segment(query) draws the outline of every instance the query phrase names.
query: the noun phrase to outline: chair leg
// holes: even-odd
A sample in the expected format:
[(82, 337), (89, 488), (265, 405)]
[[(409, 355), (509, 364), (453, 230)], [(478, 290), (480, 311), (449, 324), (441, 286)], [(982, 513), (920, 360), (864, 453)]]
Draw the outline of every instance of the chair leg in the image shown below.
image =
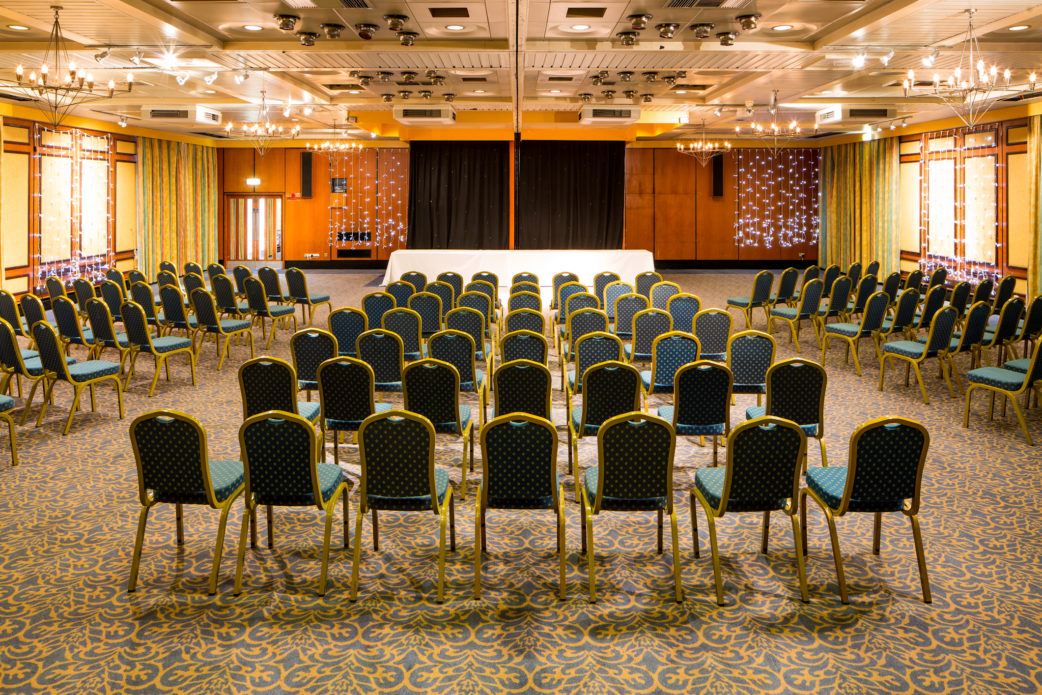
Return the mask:
[(837, 575), (841, 601), (844, 605), (849, 603), (839, 540), (833, 513), (830, 509), (823, 509), (829, 529), (831, 543)]
[(272, 505), (268, 504), (266, 508), (267, 535), (268, 539), (268, 549), (274, 549), (273, 520), (273, 510)]
[(699, 558), (700, 556), (699, 538), (698, 531), (697, 516), (695, 506), (696, 497), (693, 491), (689, 493), (689, 507), (692, 530), (693, 553), (695, 558)]
[(318, 596), (325, 596), (328, 571), (328, 563), (332, 524), (336, 499), (338, 495), (333, 494), (326, 506), (322, 554), (321, 559), (321, 567), (318, 591)]
[(455, 509), (454, 498), (450, 497), (449, 500), (449, 546), (450, 552), (456, 552), (456, 546)]
[(474, 554), (473, 562), (474, 566), (474, 573), (472, 595), (472, 600), (480, 600), (481, 596), (481, 568), (483, 544), (482, 542), (483, 536), (482, 501), (480, 495), (477, 494), (475, 504), (475, 531)]
[(1026, 424), (1023, 412), (1015, 397), (1009, 393), (1004, 394), (1012, 404), (1013, 408), (1025, 437), (1026, 441), (1029, 446), (1034, 446), (1033, 440)]
[(74, 385), (74, 396), (62, 434), (67, 435), (70, 429), (72, 420), (78, 408), (81, 393), (83, 386), (76, 384), (78, 385)]
[(924, 603), (932, 603), (928, 574), (925, 559), (925, 555), (920, 526), (916, 515), (909, 515), (910, 520), (912, 527), (914, 541), (916, 552)]
[(722, 581), (721, 578), (721, 568), (716, 533), (715, 520), (711, 511), (707, 508), (705, 508), (709, 533), (713, 565), (717, 603), (720, 607), (724, 605)]
[(557, 515), (558, 521), (558, 537), (557, 537), (559, 561), (559, 587), (558, 598), (562, 601), (566, 599), (566, 558), (565, 517), (563, 497), (563, 487), (559, 486), (558, 493)]
[(791, 520), (797, 563), (797, 569), (801, 592), (801, 600), (805, 603), (809, 602), (808, 590), (806, 576), (805, 561), (800, 522), (796, 514), (793, 513), (789, 515)]
[[(26, 422), (35, 394), (37, 387), (41, 381), (44, 381), (44, 408), (46, 405), (46, 395), (47, 389), (46, 382), (42, 377), (33, 380), (32, 386), (29, 392), (29, 396), (23, 409), (21, 423), (23, 426)], [(19, 397), (22, 395), (19, 392)]]
[[(438, 573), (437, 596), (436, 602), (440, 604), (444, 602), (445, 547), (447, 519), (446, 510), (443, 505), (440, 511), (439, 535)], [(445, 501), (452, 505), (452, 492), (450, 488), (447, 494), (448, 499)]]
[(855, 365), (856, 373), (860, 378), (862, 375), (859, 359), (858, 343), (855, 339), (853, 342), (853, 350), (851, 351), (848, 342), (848, 352), (852, 352), (853, 356), (853, 361)]
[(880, 552), (881, 519), (883, 515), (879, 512), (874, 513), (873, 526), (873, 538), (872, 553), (878, 556)]
[(379, 536), (378, 513), (376, 508), (372, 508), (371, 512), (373, 529), (372, 533), (373, 539), (373, 548), (374, 552), (379, 552)]
[(586, 499), (584, 490), (583, 495), (584, 514), (585, 534), (587, 542), (586, 550), (589, 588), (589, 603), (597, 603), (596, 589), (595, 568), (595, 557), (593, 531), (592, 524), (592, 512)]
[(8, 413), (3, 413), (2, 416), (7, 422), (9, 434), (12, 462), (12, 468), (18, 466), (17, 445), (15, 433), (15, 425), (13, 417)]
[(365, 515), (365, 499), (359, 500), (359, 507), (356, 513), (355, 534), (350, 594), (349, 600), (354, 603), (357, 599), (359, 579), (359, 571), (361, 548), (361, 540), (362, 528)]
[(218, 577), (222, 558), (224, 541), (228, 516), (233, 502), (240, 495), (236, 494), (230, 499), (226, 501), (221, 511), (217, 535), (212, 563), (211, 575), (209, 581), (208, 594), (212, 596), (216, 594)]
[(128, 585), (128, 593), (132, 593), (136, 590), (136, 586), (142, 549), (148, 514), (152, 504), (149, 504), (142, 507), (139, 518), (132, 560), (131, 570)]
[(928, 405), (930, 402), (927, 394), (919, 365), (917, 362), (910, 362), (910, 363), (914, 369), (916, 379), (923, 397), (924, 403)]
[[(162, 364), (166, 364), (166, 359), (162, 358), (158, 355), (154, 355), (154, 374), (148, 394), (149, 398), (153, 396), (155, 388), (157, 384), (160, 373), (160, 368)], [(133, 370), (133, 362), (131, 368)]]
[(766, 555), (768, 551), (768, 547), (770, 523), (770, 512), (766, 510), (763, 514), (761, 540), (761, 553)]
[(678, 527), (675, 507), (671, 503), (669, 512), (670, 516), (673, 563), (674, 582), (675, 592), (675, 599), (677, 603), (682, 603), (684, 598), (681, 580), (680, 552), (679, 548)]

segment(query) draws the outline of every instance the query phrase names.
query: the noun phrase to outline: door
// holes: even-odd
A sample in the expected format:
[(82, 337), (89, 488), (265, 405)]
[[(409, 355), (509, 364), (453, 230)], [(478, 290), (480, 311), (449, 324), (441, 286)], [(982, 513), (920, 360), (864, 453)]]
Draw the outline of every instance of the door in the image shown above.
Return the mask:
[(230, 261), (259, 261), (282, 260), (282, 197), (278, 195), (259, 195), (255, 196), (228, 196), (229, 218)]

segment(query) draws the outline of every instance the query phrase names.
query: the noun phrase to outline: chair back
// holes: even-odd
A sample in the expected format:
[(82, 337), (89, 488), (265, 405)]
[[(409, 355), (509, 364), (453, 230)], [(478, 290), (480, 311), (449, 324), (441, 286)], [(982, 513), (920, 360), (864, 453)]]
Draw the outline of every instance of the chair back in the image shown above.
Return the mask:
[(730, 368), (716, 362), (700, 360), (685, 365), (678, 369), (674, 377), (674, 427), (678, 424), (695, 426), (728, 425), (730, 416), (730, 403), (734, 378)]
[(537, 275), (530, 272), (523, 271), (513, 275), (511, 281), (512, 285), (522, 282), (529, 282), (539, 286), (539, 279)]
[(222, 272), (211, 276), (211, 286), (216, 303), (221, 311), (228, 314), (237, 315), (240, 313), (235, 291), (232, 279)]
[(1016, 338), (1018, 325), (1024, 310), (1024, 303), (1021, 298), (1013, 296), (1003, 306), (999, 316), (999, 321), (995, 328), (994, 336), (989, 346), (1000, 345)]
[(198, 289), (206, 291), (206, 285), (201, 275), (192, 273), (184, 276), (183, 281), (183, 285), (186, 293), (190, 298), (196, 289)]
[(926, 346), (928, 354), (938, 351), (943, 353), (948, 351), (958, 317), (957, 311), (953, 307), (948, 306), (942, 308), (935, 313), (930, 326), (930, 330)]
[(1002, 308), (1005, 304), (1013, 295), (1016, 283), (1016, 278), (1011, 275), (1009, 276), (1004, 276), (999, 283), (996, 291), (993, 306), (993, 313), (997, 314), (1001, 312)]
[(750, 296), (751, 306), (761, 306), (769, 301), (774, 279), (773, 273), (767, 270), (762, 270), (755, 275), (754, 279), (752, 292)]
[(846, 276), (850, 278), (852, 286), (857, 286), (861, 277), (862, 269), (862, 264), (858, 261), (854, 261), (849, 267)]
[(213, 295), (204, 289), (199, 288), (193, 290), (190, 295), (193, 310), (200, 327), (210, 331), (222, 332), (216, 304)]
[(553, 308), (559, 307), (559, 290), (564, 284), (571, 283), (578, 283), (578, 276), (574, 273), (565, 271), (554, 275), (552, 279), (552, 300)]
[(318, 367), (325, 361), (338, 357), (338, 341), (332, 333), (318, 328), (310, 327), (296, 332), (290, 339), (290, 347), (294, 367), (299, 382), (317, 382)]
[(887, 295), (889, 299), (889, 303), (892, 305), (896, 303), (898, 294), (901, 287), (901, 275), (899, 271), (895, 271), (887, 276), (883, 283), (883, 290)]
[(961, 334), (957, 352), (964, 352), (983, 343), (984, 337), (991, 311), (990, 303), (986, 301), (980, 301), (972, 305), (966, 315), (966, 320)]
[(865, 274), (878, 276), (881, 264), (879, 260), (872, 260), (865, 269)]
[(596, 274), (594, 278), (594, 292), (603, 307), (605, 300), (605, 288), (611, 283), (620, 281), (619, 275), (611, 271), (603, 271)]
[(965, 316), (972, 287), (968, 281), (960, 281), (952, 289), (949, 301), (949, 305), (956, 309), (958, 317), (962, 318)]
[(375, 412), (375, 378), (372, 368), (364, 361), (349, 357), (337, 357), (322, 362), (317, 371), (318, 392), (323, 421), (333, 420), (360, 424), (362, 420)]
[(892, 333), (901, 331), (912, 325), (915, 318), (915, 312), (918, 304), (919, 294), (918, 290), (910, 288), (902, 291), (898, 297), (894, 315), (893, 322), (888, 333)]
[(239, 430), (239, 436), (247, 496), (252, 495), (259, 504), (278, 504), (292, 506), (314, 506), (321, 509), (327, 500), (322, 497), (322, 488), (317, 469), (320, 447), (317, 433), (311, 423), (294, 413), (276, 411), (260, 413), (245, 420)]
[(524, 359), (504, 360), (494, 374), (494, 416), (498, 417), (510, 413), (525, 413), (550, 420), (552, 413), (551, 399), (552, 387), (552, 376), (545, 364)]
[(910, 514), (918, 512), (922, 472), (928, 451), (930, 438), (926, 428), (911, 419), (899, 417), (882, 417), (863, 423), (852, 433), (849, 450), (846, 483), (837, 513), (841, 515), (849, 511), (871, 512), (896, 511), (901, 509), (905, 500), (911, 500)]
[(180, 289), (181, 286), (176, 273), (162, 270), (157, 272), (157, 285), (161, 288), (164, 286), (173, 286)]
[(148, 352), (152, 352), (152, 342), (147, 321), (147, 316), (143, 307), (134, 301), (126, 301), (121, 308), (124, 326), (129, 343)]
[(183, 266), (183, 270), (185, 275), (189, 275), (194, 274), (202, 277), (203, 271), (201, 265), (195, 262), (186, 262)]
[(235, 284), (237, 294), (241, 296), (245, 295), (246, 291), (244, 283), (245, 279), (253, 276), (252, 272), (249, 267), (240, 264), (234, 267), (232, 273)]
[(296, 373), (291, 364), (281, 359), (267, 356), (263, 356), (245, 361), (238, 370), (238, 377), (243, 406), (243, 419), (269, 411), (280, 411), (296, 414), (298, 386)]
[(356, 344), (358, 336), (368, 329), (367, 318), (364, 312), (356, 308), (350, 307), (343, 307), (330, 313), (328, 321), (329, 330), (336, 339), (340, 356), (356, 356)]
[(123, 291), (119, 285), (110, 280), (105, 280), (100, 285), (100, 295), (102, 299), (107, 305), (113, 317), (119, 317), (120, 308), (125, 298)]
[(375, 292), (364, 295), (362, 302), (362, 309), (366, 316), (368, 327), (378, 327), (382, 325), (382, 318), (384, 314), (397, 306), (396, 299), (391, 295), (385, 292)]
[(436, 280), (439, 282), (446, 282), (453, 290), (453, 306), (463, 292), (464, 284), (464, 278), (458, 273), (451, 271), (446, 271), (438, 274)]
[(1037, 341), (1034, 347), (1032, 357), (1025, 375), (1025, 379), (1020, 390), (1023, 391), (1042, 380), (1042, 341)]
[(796, 318), (797, 320), (808, 318), (816, 314), (819, 308), (824, 288), (824, 283), (818, 279), (811, 279), (801, 290), (799, 307)]
[(1038, 338), (1042, 332), (1042, 294), (1035, 296), (1028, 307), (1019, 339), (1026, 340), (1033, 340)]
[(541, 296), (539, 285), (533, 282), (521, 281), (511, 285), (509, 292), (511, 296), (520, 292), (530, 292)]
[(490, 284), (496, 293), (493, 297), (494, 300), (498, 294), (498, 289), (500, 284), (498, 276), (494, 273), (487, 271), (480, 271), (473, 274), (471, 280), (472, 282), (477, 281), (484, 281)]
[(659, 390), (673, 390), (675, 374), (682, 366), (698, 361), (701, 350), (700, 340), (689, 333), (678, 331), (672, 331), (656, 338), (652, 351), (651, 386)]
[(612, 361), (621, 362), (623, 358), (623, 348), (621, 340), (613, 334), (606, 332), (599, 331), (586, 334), (577, 340), (573, 351), (576, 363), (575, 378), (576, 387), (581, 386), (585, 372), (594, 365), (604, 362)]
[(819, 279), (822, 269), (815, 265), (812, 265), (805, 268), (800, 285), (802, 295), (802, 288), (806, 286), (811, 280)]
[(423, 337), (428, 337), (442, 328), (443, 307), (441, 299), (438, 295), (424, 291), (412, 295), (409, 299), (409, 308), (418, 314), (421, 319), (421, 329)]
[(467, 291), (462, 294), (457, 302), (458, 307), (464, 307), (476, 310), (484, 317), (484, 325), (485, 337), (489, 337), (492, 326), (494, 322), (493, 311), (493, 305), (491, 297), (484, 292), (472, 291)]
[(830, 297), (832, 290), (834, 284), (841, 274), (841, 270), (837, 264), (831, 264), (825, 268), (823, 278), (823, 297)]
[(176, 276), (178, 273), (176, 265), (169, 261), (160, 261), (159, 266), (158, 265), (160, 271), (168, 272)]
[(488, 280), (484, 279), (478, 278), (476, 273), (476, 278), (466, 285), (465, 291), (476, 291), (487, 295), (493, 308), (497, 308), (498, 296), (498, 287)]
[(96, 296), (94, 286), (92, 282), (86, 278), (80, 277), (73, 280), (73, 288), (77, 304), (81, 312), (86, 312), (86, 300)]
[(467, 307), (457, 307), (448, 312), (445, 318), (445, 328), (451, 330), (460, 331), (469, 335), (475, 343), (475, 354), (481, 353), (481, 358), (487, 360), (488, 356), (484, 354), (485, 344), (484, 333), (485, 319), (480, 311)]
[(545, 319), (542, 313), (529, 309), (517, 309), (508, 313), (504, 322), (504, 331), (507, 333), (522, 330), (530, 331), (542, 334), (546, 332)]
[(197, 498), (200, 492), (204, 493), (207, 504), (215, 508), (218, 503), (215, 496), (208, 463), (206, 432), (196, 418), (174, 410), (157, 410), (143, 413), (130, 424), (129, 433), (138, 471), (139, 497), (142, 504), (148, 504), (150, 493), (158, 502), (179, 502), (185, 499)]
[(438, 282), (429, 283), (426, 287), (425, 292), (436, 296), (441, 300), (440, 321), (444, 321), (445, 316), (450, 309), (454, 308), (454, 300), (455, 294), (452, 286), (447, 283), (438, 281)]
[(548, 363), (548, 341), (542, 333), (528, 330), (516, 330), (504, 334), (500, 341), (500, 352), (501, 362), (506, 362), (518, 360), (526, 360), (545, 365)]
[(859, 335), (869, 334), (880, 329), (883, 321), (886, 316), (889, 305), (889, 298), (885, 292), (880, 291), (872, 294), (866, 302), (862, 314)]
[(218, 276), (226, 276), (226, 270), (222, 264), (214, 262), (209, 264), (206, 269), (207, 275), (212, 284), (214, 278)]
[(944, 305), (944, 301), (946, 292), (944, 286), (938, 285), (930, 289), (927, 293), (924, 301), (919, 323), (917, 328), (930, 327), (934, 316)]
[(971, 305), (981, 301), (985, 301), (991, 304), (991, 297), (994, 287), (994, 281), (990, 278), (985, 278), (978, 283), (974, 290), (971, 302)]
[(25, 376), (28, 375), (21, 353), (13, 327), (6, 320), (0, 319), (0, 362), (6, 371), (8, 371)]
[(717, 515), (723, 515), (732, 499), (734, 511), (756, 511), (776, 509), (780, 500), (788, 500), (788, 505), (795, 505), (798, 499), (802, 459), (806, 449), (806, 437), (803, 431), (790, 420), (768, 416), (745, 422), (734, 429), (727, 441), (727, 457), (725, 479)]
[(147, 319), (154, 323), (157, 319), (157, 315), (155, 309), (155, 297), (150, 286), (144, 282), (132, 282), (129, 288), (129, 299), (141, 306)]
[(635, 359), (637, 355), (651, 355), (653, 346), (658, 337), (672, 331), (672, 318), (667, 311), (655, 308), (651, 308), (640, 311), (634, 316), (633, 329), (632, 355)]
[(848, 307), (851, 313), (863, 313), (865, 305), (871, 295), (875, 293), (878, 283), (877, 278), (873, 275), (865, 275), (858, 284), (856, 293), (853, 301), (853, 305)]
[(937, 266), (931, 273), (928, 281), (927, 292), (932, 288), (938, 286), (942, 286), (945, 284), (948, 274), (948, 272), (946, 268), (942, 266)]
[(797, 282), (799, 278), (799, 271), (794, 267), (788, 267), (780, 275), (778, 287), (774, 300), (775, 303), (784, 304), (791, 300), (795, 292)]
[(265, 266), (257, 270), (257, 276), (262, 283), (266, 293), (268, 301), (280, 302), (284, 301), (286, 297), (282, 290), (280, 277), (277, 271), (273, 267)]
[(660, 418), (640, 412), (630, 412), (613, 417), (603, 423), (597, 434), (598, 448), (598, 476), (596, 497), (591, 501), (593, 513), (598, 513), (605, 499), (633, 500), (646, 503), (654, 508), (662, 506), (672, 510), (673, 484), (673, 467), (676, 437), (672, 425)]
[(66, 290), (64, 281), (56, 276), (52, 275), (46, 278), (46, 286), (49, 298), (52, 300), (60, 296), (66, 296)]
[(124, 276), (122, 272), (113, 268), (111, 268), (105, 271), (105, 275), (106, 279), (116, 284), (125, 295), (126, 293), (126, 285)]
[(510, 295), (507, 305), (507, 311), (511, 312), (522, 309), (526, 309), (537, 312), (541, 312), (542, 308), (541, 299), (539, 295), (534, 292), (523, 291), (518, 293)]
[(586, 287), (575, 281), (570, 281), (561, 285), (555, 289), (555, 305), (558, 309), (558, 323), (565, 324), (567, 317), (566, 310), (567, 308), (566, 303), (571, 296), (586, 292)]
[(164, 318), (167, 324), (179, 328), (187, 328), (187, 314), (183, 296), (180, 290), (177, 286), (169, 285), (164, 285), (160, 287), (160, 297), (163, 309)]
[(472, 337), (466, 333), (456, 330), (443, 330), (432, 335), (428, 342), (428, 351), (431, 358), (450, 364), (457, 370), (461, 389), (472, 390), (477, 390), (475, 356), (475, 345)]
[(408, 271), (400, 276), (399, 280), (411, 284), (413, 287), (414, 292), (418, 292), (423, 291), (427, 284), (427, 279), (424, 273), (416, 271)]
[(260, 316), (269, 317), (270, 315), (267, 293), (262, 282), (257, 278), (251, 276), (244, 279), (244, 285), (247, 303), (251, 312)]
[(625, 339), (632, 338), (634, 317), (641, 311), (646, 310), (649, 306), (649, 300), (643, 295), (636, 293), (628, 293), (618, 297), (613, 308), (614, 316), (614, 330), (616, 334)]
[(579, 433), (583, 434), (587, 427), (599, 427), (608, 420), (617, 415), (640, 411), (641, 394), (642, 390), (640, 375), (637, 369), (631, 365), (621, 362), (601, 362), (587, 369), (583, 376), (582, 385), (583, 398)]
[(571, 316), (576, 312), (586, 309), (600, 310), (601, 306), (600, 301), (591, 293), (575, 293), (563, 300), (566, 320), (570, 320)]
[(676, 283), (663, 281), (658, 283), (651, 288), (650, 293), (650, 300), (653, 308), (668, 310), (668, 301), (672, 296), (681, 292), (681, 288)]
[(775, 363), (767, 372), (766, 415), (782, 418), (793, 421), (798, 425), (817, 425), (817, 437), (823, 436), (823, 422), (827, 375), (825, 370), (819, 363), (798, 358), (792, 358)]
[(922, 270), (917, 268), (909, 272), (904, 285), (905, 289), (916, 289), (917, 291), (921, 291), (921, 287), (924, 274)]
[(571, 343), (568, 355), (561, 358), (570, 360), (574, 355), (576, 344), (584, 335), (596, 332), (607, 332), (608, 326), (608, 318), (604, 311), (594, 308), (583, 308), (569, 313), (567, 334)]
[(52, 309), (57, 327), (61, 336), (66, 339), (74, 339), (78, 341), (83, 341), (83, 335), (79, 318), (76, 306), (72, 302), (68, 297), (59, 296), (52, 299)]
[(404, 346), (401, 338), (394, 332), (382, 329), (369, 329), (358, 337), (356, 349), (359, 358), (368, 364), (374, 372), (374, 379), (377, 384), (387, 384), (400, 383), (402, 379), (402, 371), (404, 359)]
[(358, 437), (361, 466), (361, 494), (369, 498), (392, 500), (396, 498), (409, 498), (412, 502), (428, 499), (436, 513), (439, 507), (435, 471), (435, 431), (430, 420), (419, 414), (402, 410), (391, 410), (372, 415), (363, 422), (359, 430)]
[(116, 345), (116, 332), (114, 328), (113, 319), (108, 306), (104, 301), (96, 298), (87, 301), (87, 310), (88, 320), (95, 343), (102, 342), (111, 345)]
[(717, 355), (722, 359), (725, 354), (732, 326), (732, 315), (726, 311), (718, 309), (706, 309), (698, 313), (695, 317), (693, 331), (701, 346), (702, 353), (709, 355)]
[(37, 348), (43, 369), (55, 375), (58, 379), (69, 381), (69, 374), (63, 350), (57, 335), (52, 327), (44, 322), (38, 322), (31, 327), (31, 334)]
[(673, 330), (693, 333), (694, 318), (701, 310), (701, 301), (699, 297), (686, 293), (679, 293), (669, 298), (667, 309), (673, 320)]
[[(23, 325), (22, 316), (17, 303), (12, 294), (6, 290), (0, 290), (0, 318), (7, 322), (15, 331), (18, 335), (22, 334)], [(31, 325), (26, 327), (31, 329)]]
[(732, 385), (749, 386), (757, 385), (766, 388), (766, 374), (774, 360), (776, 352), (776, 344), (772, 336), (761, 331), (748, 330), (734, 334), (728, 341), (727, 356), (727, 365), (733, 376)]
[(309, 302), (310, 298), (305, 274), (301, 269), (292, 267), (285, 270), (285, 274), (288, 292), (289, 296), (296, 301)]
[(42, 321), (47, 322), (46, 313), (42, 302), (35, 294), (27, 293), (22, 295), (19, 302), (22, 314), (26, 320), (26, 324), (30, 327), (36, 323)]
[(396, 308), (385, 313), (382, 320), (382, 328), (396, 334), (401, 340), (405, 355), (419, 356), (421, 352), (422, 338), (421, 334), (422, 326), (422, 318), (415, 310), (404, 308)]
[(651, 288), (656, 284), (663, 281), (661, 274), (651, 271), (646, 271), (639, 274), (635, 277), (635, 281), (636, 293), (643, 296), (651, 302)]
[(483, 507), (514, 506), (556, 508), (558, 500), (557, 459), (558, 435), (552, 423), (543, 418), (517, 412), (492, 419), (482, 428), (480, 439), (483, 462), (483, 482), (481, 489)]
[(845, 311), (848, 305), (851, 292), (851, 279), (844, 275), (838, 277), (833, 283), (827, 311), (827, 316), (836, 316)]
[(386, 287), (386, 293), (391, 295), (395, 301), (395, 305), (399, 307), (408, 307), (409, 298), (417, 291), (411, 283), (401, 280), (389, 283)]
[(459, 409), (459, 394), (460, 376), (455, 367), (443, 361), (432, 359), (423, 359), (406, 365), (402, 377), (404, 396), (404, 409), (422, 415), (430, 420), (436, 431), (462, 432)]

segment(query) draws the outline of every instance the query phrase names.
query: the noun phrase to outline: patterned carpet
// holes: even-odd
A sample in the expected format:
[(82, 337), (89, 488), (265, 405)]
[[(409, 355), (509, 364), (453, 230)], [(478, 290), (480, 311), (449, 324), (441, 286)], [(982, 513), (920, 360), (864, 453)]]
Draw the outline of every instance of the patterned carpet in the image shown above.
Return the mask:
[[(155, 398), (145, 397), (152, 367), (144, 360), (126, 397), (127, 418), (119, 422), (111, 390), (99, 390), (99, 411), (78, 413), (69, 437), (59, 436), (72, 394), (60, 387), (42, 428), (19, 427), (20, 467), (0, 469), (0, 689), (4, 692), (102, 692), (567, 693), (1030, 693), (1042, 690), (1042, 449), (1028, 447), (1012, 416), (987, 422), (984, 397), (975, 403), (970, 429), (961, 428), (962, 399), (950, 399), (933, 366), (926, 370), (931, 406), (894, 371), (879, 393), (876, 361), (866, 356), (864, 378), (842, 362), (842, 350), (829, 350), (826, 438), (830, 463), (845, 466), (849, 435), (864, 420), (888, 414), (912, 416), (928, 427), (932, 440), (923, 482), (921, 515), (934, 604), (922, 604), (910, 529), (903, 515), (884, 517), (881, 555), (871, 555), (871, 517), (855, 514), (838, 521), (852, 603), (841, 605), (823, 516), (810, 509), (809, 604), (800, 603), (790, 526), (775, 516), (769, 555), (759, 554), (760, 514), (726, 515), (719, 524), (727, 606), (716, 606), (704, 516), (700, 522), (702, 558), (694, 559), (687, 496), (696, 468), (711, 464), (712, 448), (679, 441), (675, 473), (685, 603), (673, 602), (670, 552), (655, 554), (655, 516), (606, 512), (594, 520), (599, 604), (588, 605), (584, 558), (579, 555), (579, 512), (567, 504), (568, 599), (557, 601), (553, 513), (490, 511), (482, 601), (470, 600), (474, 533), (473, 495), (457, 507), (457, 552), (448, 554), (446, 603), (435, 604), (437, 524), (434, 514), (382, 514), (380, 553), (373, 552), (366, 523), (359, 602), (349, 603), (350, 552), (335, 543), (340, 522), (335, 522), (328, 594), (317, 598), (322, 516), (314, 509), (276, 509), (276, 548), (248, 552), (242, 596), (230, 594), (242, 505), (232, 508), (217, 597), (205, 593), (218, 514), (206, 508), (185, 507), (185, 546), (175, 546), (173, 507), (162, 505), (151, 513), (137, 594), (125, 592), (138, 509), (135, 465), (126, 430), (132, 418), (150, 408), (171, 407), (193, 414), (205, 424), (212, 458), (237, 458), (241, 408), (235, 368), (249, 353), (240, 345), (219, 374), (212, 345), (201, 356), (199, 386), (192, 389), (183, 360), (174, 360), (171, 382), (160, 381)], [(709, 306), (723, 306), (727, 295), (748, 294), (752, 273), (666, 273)], [(309, 272), (311, 290), (332, 293), (335, 306), (359, 303), (378, 275), (370, 272)], [(452, 436), (439, 435), (438, 459), (458, 482), (460, 445)], [(595, 439), (579, 444), (583, 465), (596, 461)], [(740, 395), (731, 420), (738, 424), (754, 397)], [(557, 457), (570, 501), (572, 494), (563, 443)], [(1042, 440), (1042, 418), (1036, 409), (1027, 416), (1034, 437)], [(343, 450), (342, 465), (356, 474), (357, 449)], [(272, 353), (287, 357), (288, 334), (281, 332)], [(556, 421), (564, 423), (563, 394), (554, 391)], [(779, 333), (779, 359), (795, 354)], [(818, 466), (818, 448), (811, 446), (810, 463)]]

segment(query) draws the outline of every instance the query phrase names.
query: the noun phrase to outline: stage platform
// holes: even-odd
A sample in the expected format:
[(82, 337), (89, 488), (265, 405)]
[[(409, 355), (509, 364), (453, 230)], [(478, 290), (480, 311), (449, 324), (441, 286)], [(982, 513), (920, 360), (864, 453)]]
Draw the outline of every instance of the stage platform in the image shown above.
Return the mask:
[(459, 273), (468, 283), (474, 273), (481, 271), (493, 272), (498, 276), (501, 286), (507, 287), (514, 274), (525, 271), (535, 273), (544, 287), (551, 287), (554, 274), (567, 271), (576, 272), (581, 283), (592, 287), (595, 274), (605, 271), (614, 271), (625, 282), (632, 283), (639, 273), (655, 270), (653, 254), (645, 250), (429, 250), (409, 249), (394, 251), (390, 256), (383, 281), (384, 285), (397, 280), (406, 272), (417, 271), (424, 273), (432, 282), (440, 272), (453, 271)]

